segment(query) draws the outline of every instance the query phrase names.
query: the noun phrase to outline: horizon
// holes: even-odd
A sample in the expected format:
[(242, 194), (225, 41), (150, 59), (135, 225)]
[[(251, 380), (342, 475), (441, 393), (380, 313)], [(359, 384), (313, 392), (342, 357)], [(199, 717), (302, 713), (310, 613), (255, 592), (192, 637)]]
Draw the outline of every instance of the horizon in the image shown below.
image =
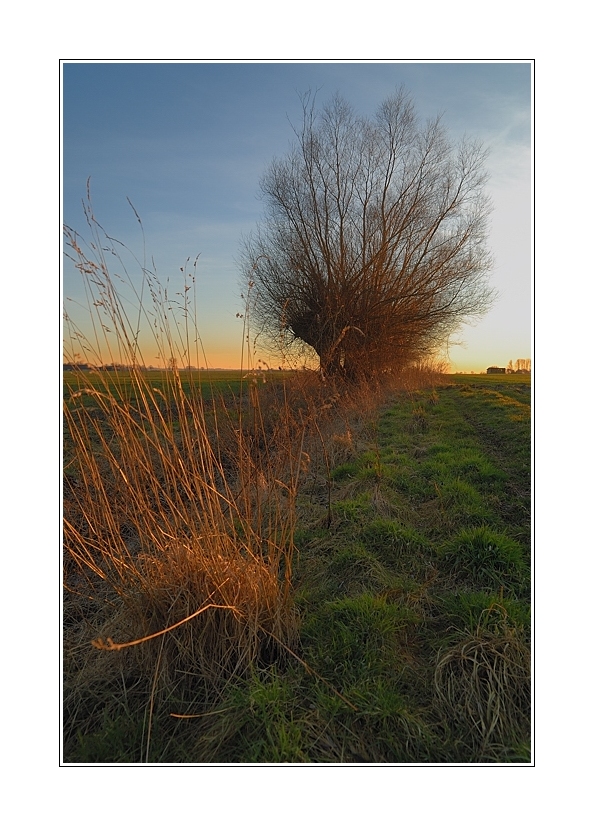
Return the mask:
[[(258, 366), (254, 367), (228, 366), (215, 367), (202, 365), (198, 366), (191, 364), (187, 366), (173, 368), (171, 367), (140, 364), (136, 365), (112, 363), (103, 363), (97, 364), (86, 362), (66, 362), (62, 362), (62, 368), (68, 368), (73, 370), (106, 371), (111, 367), (113, 371), (118, 370), (128, 371), (134, 368), (149, 371), (163, 371), (176, 370), (180, 372), (188, 371), (213, 372), (243, 372), (247, 374), (274, 372), (297, 372), (307, 368), (273, 367), (269, 366), (265, 368)], [(482, 375), (492, 368), (501, 369), (502, 365), (493, 364), (482, 370), (450, 370), (447, 374), (458, 374), (467, 375), (477, 374)], [(531, 368), (516, 370), (512, 368), (509, 372), (531, 372)], [(505, 370), (509, 369), (506, 365)]]

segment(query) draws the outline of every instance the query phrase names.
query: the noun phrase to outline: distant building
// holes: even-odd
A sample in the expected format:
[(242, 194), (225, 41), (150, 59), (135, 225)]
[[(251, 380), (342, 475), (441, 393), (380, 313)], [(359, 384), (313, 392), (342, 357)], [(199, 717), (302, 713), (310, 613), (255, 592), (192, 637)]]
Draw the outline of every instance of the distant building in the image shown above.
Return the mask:
[(506, 368), (502, 368), (493, 366), (488, 368), (487, 369), (487, 374), (505, 374), (506, 372)]
[(93, 369), (86, 363), (81, 363), (79, 362), (75, 363), (71, 363), (63, 363), (63, 370), (67, 371), (82, 370), (88, 370)]

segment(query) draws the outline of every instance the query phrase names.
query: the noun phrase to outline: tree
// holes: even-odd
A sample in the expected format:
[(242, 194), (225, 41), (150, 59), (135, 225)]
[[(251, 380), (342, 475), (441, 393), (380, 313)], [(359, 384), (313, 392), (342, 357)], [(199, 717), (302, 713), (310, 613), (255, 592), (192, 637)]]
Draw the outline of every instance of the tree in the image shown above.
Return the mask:
[(438, 117), (421, 127), (409, 97), (402, 90), (381, 105), (374, 120), (358, 117), (339, 95), (318, 113), (312, 95), (302, 97), (303, 117), (294, 145), (285, 158), (274, 160), (260, 182), (266, 209), (265, 220), (243, 246), (244, 271), (253, 293), (252, 318), (271, 342), (282, 347), (305, 345), (316, 352), (323, 372), (352, 379), (402, 366), (433, 353), (462, 322), (485, 312), (492, 298), (485, 279), (491, 264), (486, 246), (489, 203), (485, 195), (485, 153), (478, 143), (464, 140), (454, 147)]

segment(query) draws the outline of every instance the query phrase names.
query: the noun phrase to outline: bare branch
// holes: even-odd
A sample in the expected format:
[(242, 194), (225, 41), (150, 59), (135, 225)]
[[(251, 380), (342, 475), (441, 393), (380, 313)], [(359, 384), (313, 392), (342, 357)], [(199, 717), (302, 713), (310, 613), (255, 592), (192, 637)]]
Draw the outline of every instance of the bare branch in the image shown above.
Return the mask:
[(260, 183), (267, 209), (265, 222), (243, 247), (245, 273), (255, 281), (253, 319), (272, 342), (313, 347), (325, 372), (350, 378), (399, 368), (436, 350), (464, 320), (484, 314), (493, 298), (486, 281), (491, 262), (487, 247), (487, 220), (491, 207), (485, 195), (485, 150), (472, 140), (453, 146), (439, 118), (420, 126), (409, 96), (402, 89), (380, 106), (375, 120), (360, 119), (343, 99), (336, 96), (318, 113), (312, 96), (304, 96), (301, 128), (295, 129), (296, 143), (284, 159), (275, 159)]

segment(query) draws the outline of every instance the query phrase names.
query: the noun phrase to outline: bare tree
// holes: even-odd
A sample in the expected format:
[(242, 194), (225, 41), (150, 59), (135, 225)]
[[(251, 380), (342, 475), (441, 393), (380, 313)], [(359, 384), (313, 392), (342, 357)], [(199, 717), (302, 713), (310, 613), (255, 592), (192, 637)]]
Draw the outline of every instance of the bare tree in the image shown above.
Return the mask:
[(325, 373), (352, 378), (397, 368), (434, 352), (462, 322), (485, 312), (493, 298), (486, 281), (491, 262), (486, 246), (489, 203), (485, 195), (485, 152), (478, 143), (465, 140), (455, 146), (450, 142), (438, 117), (421, 127), (409, 97), (402, 90), (381, 105), (374, 120), (359, 118), (339, 95), (318, 113), (312, 95), (303, 96), (303, 119), (293, 147), (285, 158), (274, 160), (260, 183), (266, 208), (265, 221), (245, 243), (243, 253), (244, 271), (254, 290), (253, 317), (269, 339), (282, 346), (305, 344), (314, 350)]

